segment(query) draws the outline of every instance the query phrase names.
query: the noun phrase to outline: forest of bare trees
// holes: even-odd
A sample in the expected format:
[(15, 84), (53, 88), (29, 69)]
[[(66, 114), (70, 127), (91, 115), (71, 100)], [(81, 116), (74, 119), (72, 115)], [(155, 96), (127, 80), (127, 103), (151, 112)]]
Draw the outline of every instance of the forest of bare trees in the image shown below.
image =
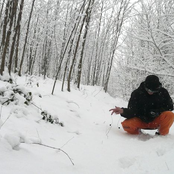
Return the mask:
[(0, 75), (7, 69), (9, 74), (14, 73), (20, 76), (27, 74), (32, 75), (47, 77), (54, 79), (54, 85), (52, 91), (53, 95), (57, 80), (62, 81), (62, 86), (60, 90), (66, 90), (71, 91), (71, 84), (75, 85), (80, 89), (80, 84), (102, 86), (106, 92), (126, 98), (130, 93), (147, 74), (158, 74), (166, 87), (169, 88), (171, 93), (174, 94), (174, 87), (172, 84), (174, 80), (174, 22), (174, 0), (139, 0), (135, 2), (128, 0), (0, 0)]
[(129, 25), (126, 29), (124, 42), (120, 47), (117, 60), (119, 61), (118, 66), (120, 68), (113, 69), (115, 78), (115, 85), (112, 84), (112, 88), (115, 86), (117, 89), (117, 95), (121, 93), (122, 97), (128, 98), (130, 96), (130, 92), (137, 87), (138, 87), (139, 83), (145, 79), (146, 75), (150, 74), (154, 74), (159, 76), (163, 85), (167, 88), (172, 95), (174, 95), (174, 84), (173, 86), (174, 78), (174, 14), (174, 0), (149, 0), (145, 1), (141, 0), (136, 4), (131, 14), (131, 21), (129, 21)]

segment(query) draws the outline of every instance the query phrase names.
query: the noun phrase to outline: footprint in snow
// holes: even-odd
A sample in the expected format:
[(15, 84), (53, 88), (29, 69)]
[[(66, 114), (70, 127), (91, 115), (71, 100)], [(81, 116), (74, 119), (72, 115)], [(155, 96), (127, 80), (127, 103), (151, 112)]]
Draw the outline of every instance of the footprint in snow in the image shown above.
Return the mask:
[(162, 156), (166, 154), (165, 153), (168, 151), (165, 149), (161, 149), (163, 148), (159, 149), (156, 151), (156, 152), (158, 156)]
[(119, 163), (120, 167), (124, 169), (127, 168), (128, 168), (133, 165), (136, 161), (136, 160), (137, 159), (128, 157), (124, 157), (119, 159)]
[(82, 134), (77, 130), (78, 131), (68, 131), (68, 133), (73, 133), (77, 135), (78, 135)]
[(167, 145), (159, 146), (156, 151), (156, 152), (158, 156), (162, 156), (174, 149), (174, 143), (170, 144), (168, 143)]

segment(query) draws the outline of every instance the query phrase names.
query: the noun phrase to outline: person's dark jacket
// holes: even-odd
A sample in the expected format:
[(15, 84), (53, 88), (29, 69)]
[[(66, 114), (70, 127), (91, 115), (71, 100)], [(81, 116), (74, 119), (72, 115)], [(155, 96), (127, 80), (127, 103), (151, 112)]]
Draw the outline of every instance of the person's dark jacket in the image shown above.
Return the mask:
[(151, 122), (163, 112), (166, 111), (172, 111), (173, 109), (173, 102), (168, 92), (165, 88), (161, 87), (157, 93), (153, 93), (152, 95), (149, 95), (147, 91), (145, 90), (144, 86), (144, 82), (142, 82), (138, 88), (132, 92), (131, 97), (128, 104), (128, 108), (123, 108), (123, 114), (121, 114), (123, 117), (128, 118), (138, 117), (139, 118), (143, 121), (147, 123)]

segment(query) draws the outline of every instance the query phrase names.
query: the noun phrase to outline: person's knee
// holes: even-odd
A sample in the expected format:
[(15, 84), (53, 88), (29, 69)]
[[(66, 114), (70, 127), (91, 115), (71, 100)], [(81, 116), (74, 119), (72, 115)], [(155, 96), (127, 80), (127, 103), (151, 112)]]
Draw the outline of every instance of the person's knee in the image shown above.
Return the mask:
[(167, 135), (169, 132), (169, 130), (172, 125), (174, 121), (174, 113), (170, 111), (167, 111), (163, 112), (160, 116), (160, 124), (159, 122), (160, 126), (159, 129), (160, 135)]
[(140, 121), (141, 123), (140, 119), (135, 117), (136, 118), (127, 119), (125, 120), (121, 123), (124, 130), (125, 131), (129, 133), (130, 134), (139, 134)]
[(123, 122), (122, 125), (122, 126), (124, 130), (125, 131), (130, 134), (139, 134), (139, 129), (134, 127), (129, 127), (129, 126), (124, 124)]
[(169, 121), (174, 121), (174, 113), (170, 111), (165, 111), (163, 112), (162, 112), (160, 116), (159, 116), (161, 121), (164, 120), (169, 120), (167, 121), (171, 120)]
[(135, 117), (129, 119), (125, 119), (122, 123), (122, 126), (127, 127), (141, 127), (143, 123), (139, 118)]
[(174, 113), (171, 111), (165, 111), (161, 113), (165, 115), (171, 115), (169, 116), (174, 117)]

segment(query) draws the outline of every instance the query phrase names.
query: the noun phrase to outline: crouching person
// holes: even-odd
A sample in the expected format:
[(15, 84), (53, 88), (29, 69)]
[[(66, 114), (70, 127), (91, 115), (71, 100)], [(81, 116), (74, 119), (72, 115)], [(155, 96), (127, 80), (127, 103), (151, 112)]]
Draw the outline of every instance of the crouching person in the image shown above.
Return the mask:
[(162, 135), (167, 135), (169, 132), (169, 130), (172, 125), (174, 121), (174, 113), (172, 112), (173, 108), (173, 102), (168, 92), (162, 85), (160, 82), (158, 77), (154, 75), (151, 75), (147, 76), (144, 82), (142, 82), (138, 88), (132, 92), (131, 96), (128, 103), (128, 107), (126, 108), (115, 107), (115, 108), (109, 110), (113, 113), (118, 114), (126, 118), (122, 123), (123, 129), (129, 133), (132, 134), (139, 134), (142, 128), (143, 129), (158, 129), (158, 130), (157, 134)]

